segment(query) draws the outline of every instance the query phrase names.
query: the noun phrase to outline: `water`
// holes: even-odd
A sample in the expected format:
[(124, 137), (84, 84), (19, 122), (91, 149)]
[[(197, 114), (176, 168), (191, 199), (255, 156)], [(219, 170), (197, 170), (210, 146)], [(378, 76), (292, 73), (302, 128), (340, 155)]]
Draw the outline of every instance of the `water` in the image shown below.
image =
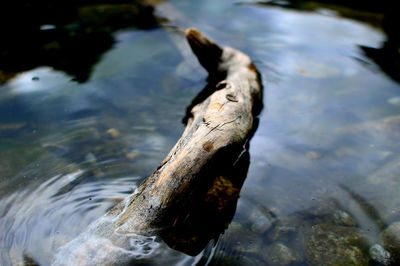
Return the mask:
[[(73, 71), (39, 65), (11, 75), (0, 87), (0, 265), (21, 264), (32, 259), (42, 265), (48, 265), (59, 248), (82, 232), (88, 225), (129, 194), (155, 169), (185, 129), (181, 123), (186, 107), (205, 84), (206, 75), (189, 52), (182, 35), (169, 26), (185, 27), (195, 26), (222, 44), (232, 46), (245, 52), (253, 59), (264, 80), (264, 107), (258, 129), (250, 144), (250, 167), (233, 220), (214, 246), (212, 242), (199, 255), (192, 257), (169, 248), (158, 239), (149, 239), (154, 252), (140, 258), (143, 264), (202, 264), (317, 265), (325, 260), (337, 265), (349, 264), (341, 258), (350, 258), (354, 265), (366, 265), (375, 257), (369, 250), (374, 244), (385, 245), (384, 229), (400, 220), (400, 130), (400, 86), (393, 75), (381, 61), (368, 56), (364, 47), (377, 48), (385, 47), (385, 41), (392, 39), (375, 23), (380, 14), (366, 13), (367, 19), (355, 20), (333, 8), (322, 5), (307, 11), (249, 2), (211, 1), (174, 1), (158, 5), (156, 14), (170, 19), (151, 29), (125, 28), (114, 31), (112, 48), (104, 52), (92, 66), (87, 80), (76, 79)], [(400, 256), (390, 249), (392, 257)]]

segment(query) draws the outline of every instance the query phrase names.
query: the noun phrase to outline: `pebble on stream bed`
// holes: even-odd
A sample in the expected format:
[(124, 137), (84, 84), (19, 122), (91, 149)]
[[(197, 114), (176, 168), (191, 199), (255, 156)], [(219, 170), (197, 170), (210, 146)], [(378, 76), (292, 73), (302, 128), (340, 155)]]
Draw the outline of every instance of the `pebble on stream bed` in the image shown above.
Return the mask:
[(313, 226), (307, 238), (306, 249), (306, 256), (307, 262), (311, 265), (365, 265), (369, 265), (369, 256), (364, 251), (366, 248), (367, 239), (360, 229), (352, 227), (337, 226), (329, 224), (319, 224)]
[(268, 264), (268, 265), (279, 266), (292, 265), (290, 264), (302, 262), (298, 254), (294, 251), (282, 243), (274, 243), (263, 248), (261, 254), (263, 258)]
[(111, 128), (107, 130), (106, 133), (113, 138), (117, 138), (120, 137), (121, 134), (120, 133), (118, 129), (114, 128)]
[(390, 253), (386, 250), (380, 245), (378, 244), (373, 244), (369, 249), (369, 254), (372, 260), (373, 259), (379, 265), (385, 265), (383, 266), (390, 265), (391, 261), (391, 257)]
[(393, 263), (398, 264), (400, 263), (400, 221), (393, 223), (389, 226), (381, 233), (381, 237), (382, 245), (385, 249), (389, 251), (392, 256), (393, 260)]

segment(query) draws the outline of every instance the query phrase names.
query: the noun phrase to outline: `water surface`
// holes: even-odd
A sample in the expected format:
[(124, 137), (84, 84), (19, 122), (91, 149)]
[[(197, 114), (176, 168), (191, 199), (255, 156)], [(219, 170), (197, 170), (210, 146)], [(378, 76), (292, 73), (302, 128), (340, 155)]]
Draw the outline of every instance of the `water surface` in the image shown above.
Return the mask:
[[(166, 262), (185, 265), (199, 261), (203, 264), (318, 265), (319, 240), (333, 235), (332, 245), (324, 246), (324, 254), (340, 266), (339, 255), (346, 254), (360, 265), (370, 263), (373, 256), (369, 250), (375, 244), (382, 245), (381, 232), (388, 226), (400, 220), (400, 109), (400, 85), (371, 58), (362, 47), (380, 49), (389, 38), (379, 26), (341, 16), (332, 10), (299, 11), (276, 6), (225, 1), (173, 1), (158, 5), (156, 14), (170, 19), (151, 29), (126, 28), (112, 32), (114, 43), (93, 66), (88, 80), (82, 83), (66, 72), (47, 66), (38, 66), (18, 74), (0, 86), (0, 265), (22, 264), (24, 260), (32, 259), (42, 265), (49, 265), (57, 249), (81, 233), (89, 224), (130, 193), (156, 168), (185, 129), (181, 123), (186, 107), (205, 84), (206, 74), (190, 53), (182, 35), (172, 27), (197, 27), (218, 42), (244, 51), (252, 58), (262, 75), (264, 86), (264, 107), (258, 129), (250, 144), (250, 167), (233, 220), (216, 244), (211, 243), (198, 257), (192, 257), (157, 244), (157, 258), (149, 256), (144, 263), (161, 264)], [(353, 241), (339, 242), (340, 235), (357, 240)], [(345, 250), (353, 250), (350, 256)]]

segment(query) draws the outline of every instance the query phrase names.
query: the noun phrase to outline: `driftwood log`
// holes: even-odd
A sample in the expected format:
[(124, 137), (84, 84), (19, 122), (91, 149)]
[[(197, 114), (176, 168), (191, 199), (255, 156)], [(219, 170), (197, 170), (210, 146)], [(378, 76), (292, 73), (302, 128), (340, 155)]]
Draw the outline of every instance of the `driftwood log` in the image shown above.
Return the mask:
[(257, 125), (256, 116), (262, 108), (262, 88), (260, 76), (250, 58), (242, 52), (229, 47), (220, 47), (195, 29), (187, 29), (185, 33), (192, 50), (201, 64), (209, 73), (208, 84), (188, 108), (184, 120), (186, 127), (181, 137), (164, 160), (150, 177), (130, 196), (112, 209), (103, 217), (91, 224), (88, 229), (74, 240), (62, 247), (55, 257), (54, 265), (91, 265), (108, 264), (121, 265), (144, 256), (151, 247), (140, 251), (132, 243), (141, 243), (141, 247), (152, 244), (153, 236), (160, 236), (169, 246), (192, 255), (197, 254), (211, 238), (216, 238), (222, 232), (233, 217), (241, 186), (246, 176), (249, 163), (249, 157), (246, 147)]

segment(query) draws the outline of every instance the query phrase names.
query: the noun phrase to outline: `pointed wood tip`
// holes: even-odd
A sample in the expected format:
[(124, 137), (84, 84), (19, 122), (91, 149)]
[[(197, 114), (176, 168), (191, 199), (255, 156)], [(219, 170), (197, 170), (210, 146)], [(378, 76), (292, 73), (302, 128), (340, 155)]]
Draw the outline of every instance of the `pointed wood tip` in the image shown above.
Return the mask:
[(222, 53), (222, 49), (208, 37), (198, 30), (194, 28), (189, 28), (185, 30), (186, 37), (193, 52), (197, 57), (201, 65), (211, 74), (217, 71), (220, 60)]

